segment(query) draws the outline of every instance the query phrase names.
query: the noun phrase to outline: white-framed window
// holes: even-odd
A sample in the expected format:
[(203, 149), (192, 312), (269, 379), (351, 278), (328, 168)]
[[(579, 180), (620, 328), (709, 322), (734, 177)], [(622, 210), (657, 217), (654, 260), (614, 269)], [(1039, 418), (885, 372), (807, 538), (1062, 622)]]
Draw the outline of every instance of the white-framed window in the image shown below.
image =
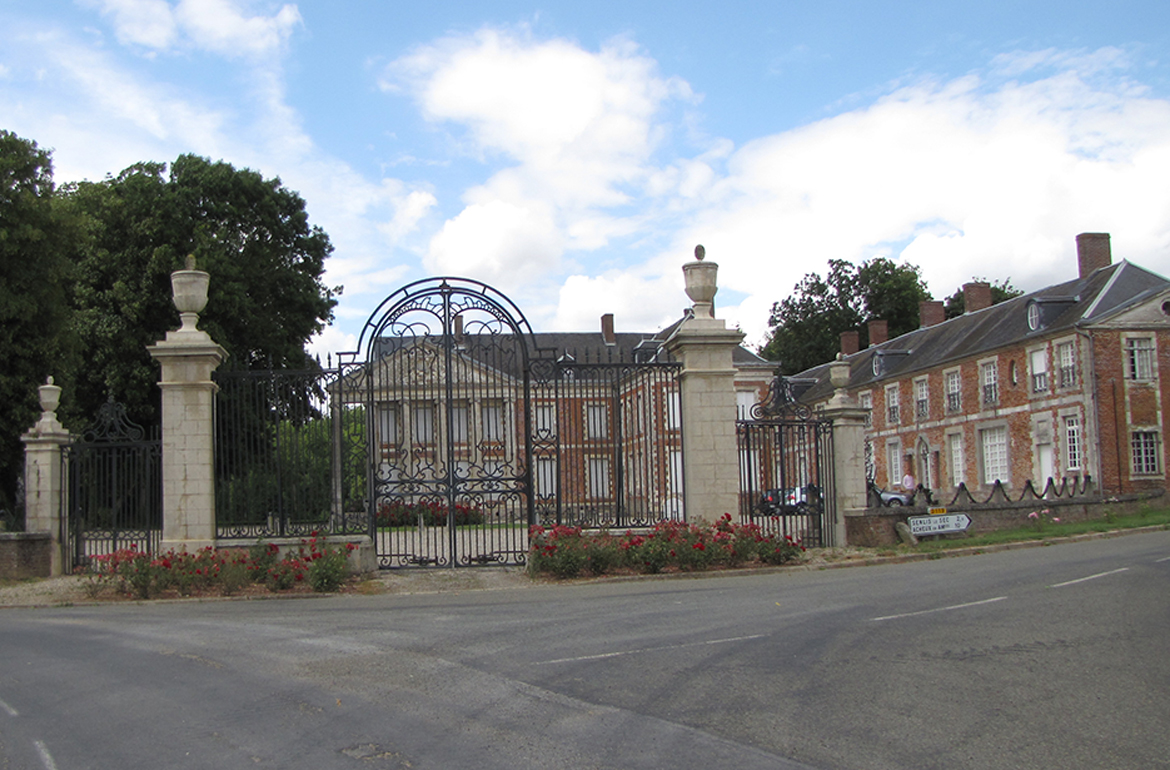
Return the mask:
[(586, 418), (586, 436), (590, 439), (604, 439), (608, 437), (609, 433), (608, 406), (605, 404), (588, 404), (585, 406)]
[(998, 366), (995, 360), (980, 363), (980, 377), (982, 396), (982, 402), (985, 407), (998, 405), (999, 401), (998, 374)]
[(992, 427), (979, 431), (983, 462), (983, 484), (993, 484), (996, 480), (1009, 481), (1007, 426)]
[(382, 447), (396, 446), (400, 444), (400, 425), (399, 421), (400, 407), (398, 403), (384, 403), (378, 407), (378, 440)]
[(864, 427), (872, 427), (873, 396), (871, 392), (867, 391), (860, 394), (859, 400), (860, 406), (865, 411), (864, 418)]
[(1031, 374), (1031, 391), (1034, 393), (1043, 393), (1048, 391), (1048, 382), (1047, 349), (1032, 350), (1029, 355)]
[(555, 496), (557, 491), (557, 464), (556, 459), (547, 457), (537, 458), (535, 465), (535, 476), (536, 496), (542, 498), (549, 498)]
[(1152, 337), (1131, 337), (1126, 339), (1126, 378), (1131, 380), (1146, 381), (1154, 378), (1154, 342)]
[(886, 445), (887, 463), (887, 487), (900, 483), (902, 478), (902, 452), (901, 443), (899, 439), (888, 440)]
[(413, 403), (411, 407), (411, 422), (412, 440), (414, 444), (433, 444), (435, 440), (435, 408), (433, 404), (427, 403)]
[(556, 417), (557, 413), (555, 404), (545, 403), (539, 403), (534, 408), (534, 421), (536, 430), (538, 437), (547, 438), (556, 435)]
[(949, 413), (957, 413), (962, 411), (962, 382), (960, 369), (952, 370), (946, 372), (944, 377), (945, 383), (946, 411)]
[(1082, 469), (1083, 460), (1082, 450), (1081, 420), (1079, 415), (1065, 415), (1063, 419), (1063, 424), (1065, 459), (1065, 471), (1077, 471)]
[(1132, 467), (1134, 475), (1156, 475), (1160, 473), (1160, 434), (1156, 431), (1134, 431), (1131, 435)]
[(610, 457), (589, 457), (588, 462), (588, 494), (591, 499), (600, 500), (610, 498)]
[(947, 436), (951, 480), (953, 485), (957, 486), (965, 481), (965, 463), (962, 434), (956, 433), (952, 433)]
[(900, 424), (900, 410), (899, 401), (900, 397), (898, 384), (888, 386), (885, 390), (885, 397), (887, 413), (887, 424), (892, 425), (896, 425)]
[(1075, 344), (1071, 342), (1065, 342), (1057, 345), (1058, 375), (1058, 387), (1063, 388), (1075, 387), (1077, 383), (1077, 365)]
[(736, 391), (737, 415), (737, 420), (751, 420), (751, 408), (757, 403), (758, 399), (755, 391)]
[(681, 426), (681, 406), (680, 393), (676, 390), (668, 390), (664, 394), (666, 412), (665, 419), (665, 427), (669, 430), (678, 430)]
[(469, 409), (466, 403), (457, 403), (452, 405), (451, 413), (452, 429), (452, 435), (454, 443), (459, 444), (467, 444), (469, 441)]
[(924, 421), (929, 419), (929, 403), (928, 380), (926, 377), (915, 380), (914, 384), (915, 390), (915, 411), (916, 419), (920, 421)]
[(497, 401), (484, 402), (481, 408), (481, 418), (484, 442), (502, 443), (504, 439), (504, 408), (502, 403)]

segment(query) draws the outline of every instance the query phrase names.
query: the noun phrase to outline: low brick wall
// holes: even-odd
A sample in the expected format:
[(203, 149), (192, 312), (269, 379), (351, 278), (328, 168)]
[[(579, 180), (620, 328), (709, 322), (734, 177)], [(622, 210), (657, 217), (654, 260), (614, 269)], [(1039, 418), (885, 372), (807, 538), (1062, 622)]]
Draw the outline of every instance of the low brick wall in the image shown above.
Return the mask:
[[(1052, 516), (1068, 522), (1102, 519), (1108, 514), (1120, 516), (1136, 513), (1142, 506), (1168, 504), (1163, 490), (1155, 492), (1108, 497), (1078, 498), (947, 506), (947, 513), (963, 513), (969, 516), (972, 522), (966, 534), (976, 534), (999, 530), (1020, 528), (1029, 524), (1028, 513), (1048, 509)], [(846, 516), (846, 536), (848, 545), (871, 547), (895, 545), (900, 542), (894, 526), (899, 522), (906, 522), (909, 517), (928, 515), (929, 508), (924, 506), (869, 509), (862, 515)], [(962, 537), (961, 534), (944, 537)]]
[(52, 538), (49, 532), (35, 532), (27, 533), (0, 533), (0, 579), (16, 579), (36, 577), (49, 577), (51, 573), (51, 558)]

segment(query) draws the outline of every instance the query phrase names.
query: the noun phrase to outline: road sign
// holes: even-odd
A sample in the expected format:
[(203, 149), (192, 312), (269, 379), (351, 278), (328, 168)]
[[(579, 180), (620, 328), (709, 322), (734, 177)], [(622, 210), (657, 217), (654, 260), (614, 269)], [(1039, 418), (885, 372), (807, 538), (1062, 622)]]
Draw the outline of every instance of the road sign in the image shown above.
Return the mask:
[(908, 521), (912, 535), (918, 536), (940, 534), (965, 531), (972, 522), (966, 514), (948, 514), (941, 515), (910, 517)]
[(929, 514), (933, 516), (936, 515), (943, 515), (947, 514), (947, 507), (931, 507), (928, 511)]

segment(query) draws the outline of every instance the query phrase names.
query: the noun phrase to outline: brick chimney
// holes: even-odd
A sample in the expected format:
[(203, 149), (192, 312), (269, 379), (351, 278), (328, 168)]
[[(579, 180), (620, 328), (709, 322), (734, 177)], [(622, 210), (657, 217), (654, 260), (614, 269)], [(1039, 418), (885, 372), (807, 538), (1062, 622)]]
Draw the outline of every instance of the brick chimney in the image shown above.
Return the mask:
[(1079, 278), (1085, 278), (1098, 269), (1109, 266), (1111, 261), (1110, 233), (1083, 233), (1076, 236), (1078, 258)]
[(972, 313), (986, 308), (992, 306), (991, 288), (990, 284), (986, 282), (971, 282), (963, 285), (965, 313)]
[(872, 320), (868, 322), (868, 332), (869, 344), (871, 347), (888, 341), (888, 321), (884, 320)]
[(920, 328), (924, 328), (941, 323), (945, 320), (945, 310), (943, 301), (935, 300), (920, 301)]
[(859, 352), (860, 348), (860, 332), (856, 330), (842, 332), (840, 335), (840, 351), (843, 356), (848, 356)]
[(612, 313), (608, 313), (601, 316), (601, 329), (603, 340), (606, 345), (616, 345), (616, 335), (614, 329), (614, 317)]

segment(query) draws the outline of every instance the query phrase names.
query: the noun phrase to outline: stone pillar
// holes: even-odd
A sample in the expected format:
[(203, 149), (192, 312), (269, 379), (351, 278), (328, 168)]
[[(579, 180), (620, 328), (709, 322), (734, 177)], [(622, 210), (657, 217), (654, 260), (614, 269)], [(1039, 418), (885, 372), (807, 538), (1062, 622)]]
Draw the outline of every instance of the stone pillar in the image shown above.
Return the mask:
[(742, 332), (726, 329), (725, 322), (714, 317), (713, 300), (716, 290), (717, 263), (705, 262), (703, 246), (695, 249), (696, 260), (683, 266), (687, 293), (694, 303), (692, 315), (681, 323), (665, 343), (666, 349), (683, 363), (680, 387), (684, 468), (684, 490), (687, 520), (694, 522), (713, 522), (724, 513), (738, 514), (740, 485), (736, 428), (735, 370), (732, 360), (733, 352), (743, 339)]
[(846, 545), (846, 517), (865, 515), (867, 507), (867, 496), (865, 472), (865, 433), (864, 422), (866, 411), (845, 389), (850, 375), (850, 364), (842, 359), (830, 364), (830, 380), (835, 388), (835, 392), (823, 409), (821, 416), (832, 421), (833, 441), (833, 452), (836, 510), (834, 520), (829, 524), (832, 529), (832, 544), (839, 546)]
[(53, 384), (53, 378), (49, 377), (46, 384), (39, 388), (40, 401), (43, 412), (39, 420), (21, 439), (25, 446), (25, 528), (27, 532), (48, 532), (51, 539), (50, 574), (54, 576), (63, 574), (65, 564), (62, 541), (62, 509), (64, 486), (62, 455), (63, 448), (71, 442), (71, 437), (58, 420), (56, 410), (60, 400), (61, 388)]
[(209, 273), (194, 269), (194, 257), (188, 257), (186, 269), (172, 272), (173, 297), (182, 319), (182, 328), (167, 333), (165, 339), (148, 348), (150, 355), (161, 363), (161, 391), (163, 518), (162, 548), (192, 551), (215, 543), (215, 515), (213, 449), (213, 403), (216, 386), (211, 379), (212, 372), (226, 358), (226, 351), (197, 327), (198, 313), (206, 306)]

